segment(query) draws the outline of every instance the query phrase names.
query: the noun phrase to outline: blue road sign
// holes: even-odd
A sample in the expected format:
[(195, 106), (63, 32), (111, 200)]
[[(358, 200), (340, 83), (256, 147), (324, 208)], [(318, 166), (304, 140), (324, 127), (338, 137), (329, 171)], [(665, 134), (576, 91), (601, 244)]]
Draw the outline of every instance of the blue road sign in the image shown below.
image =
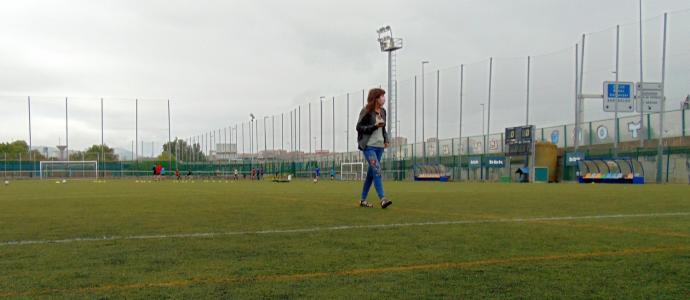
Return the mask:
[(634, 89), (633, 82), (621, 82), (607, 81), (604, 82), (603, 105), (603, 110), (607, 112), (612, 112), (616, 111), (621, 112), (634, 112)]
[(624, 101), (631, 101), (632, 99), (631, 93), (632, 87), (632, 83), (623, 83), (619, 82), (618, 85), (618, 92), (616, 95), (615, 83), (608, 83), (607, 89), (608, 93), (608, 98), (616, 98), (620, 99)]

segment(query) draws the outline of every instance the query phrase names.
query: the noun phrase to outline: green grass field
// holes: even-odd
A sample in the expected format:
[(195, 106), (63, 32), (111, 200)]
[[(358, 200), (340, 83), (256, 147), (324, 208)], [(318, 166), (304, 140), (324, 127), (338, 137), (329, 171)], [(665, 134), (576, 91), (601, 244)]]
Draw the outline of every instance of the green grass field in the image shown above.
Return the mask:
[(198, 182), (193, 183), (114, 181), (102, 183), (71, 181), (67, 183), (24, 181), (0, 187), (0, 298), (54, 298), (348, 298), (352, 299), (425, 298), (616, 298), (623, 299), (642, 298), (689, 299), (690, 295), (690, 186), (678, 185), (613, 186), (564, 184), (558, 185), (386, 183), (387, 195), (395, 202), (388, 210), (357, 208), (360, 183), (336, 182), (275, 184), (268, 182)]

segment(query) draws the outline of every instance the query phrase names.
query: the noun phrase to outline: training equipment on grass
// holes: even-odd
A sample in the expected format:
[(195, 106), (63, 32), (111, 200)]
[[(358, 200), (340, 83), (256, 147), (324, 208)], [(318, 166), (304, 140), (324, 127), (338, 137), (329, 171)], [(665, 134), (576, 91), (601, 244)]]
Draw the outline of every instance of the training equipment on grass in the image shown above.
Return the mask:
[(364, 178), (364, 162), (357, 162), (353, 163), (341, 163), (341, 180), (362, 181)]
[(98, 161), (40, 161), (40, 179), (67, 178), (73, 178), (96, 179), (98, 178)]
[(420, 163), (415, 165), (414, 170), (414, 177), (415, 181), (433, 181), (448, 182), (450, 177), (448, 169), (444, 165), (435, 163), (431, 163), (425, 164)]
[(635, 184), (644, 184), (644, 170), (641, 163), (637, 160), (626, 158), (619, 158), (617, 159), (596, 159), (580, 160), (578, 163), (578, 181), (581, 183), (602, 183)]
[(292, 175), (288, 175), (287, 177), (277, 177), (273, 179), (273, 182), (280, 183), (287, 183), (291, 182), (292, 178)]

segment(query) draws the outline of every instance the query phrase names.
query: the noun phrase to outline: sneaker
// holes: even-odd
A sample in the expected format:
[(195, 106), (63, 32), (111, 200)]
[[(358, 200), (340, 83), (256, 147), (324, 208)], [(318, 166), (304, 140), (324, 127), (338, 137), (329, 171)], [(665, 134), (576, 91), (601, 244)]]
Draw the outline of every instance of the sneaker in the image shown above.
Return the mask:
[(391, 205), (392, 203), (393, 202), (385, 198), (381, 200), (381, 208), (384, 209)]
[(360, 202), (359, 206), (361, 207), (370, 208), (374, 206), (366, 201), (360, 201)]

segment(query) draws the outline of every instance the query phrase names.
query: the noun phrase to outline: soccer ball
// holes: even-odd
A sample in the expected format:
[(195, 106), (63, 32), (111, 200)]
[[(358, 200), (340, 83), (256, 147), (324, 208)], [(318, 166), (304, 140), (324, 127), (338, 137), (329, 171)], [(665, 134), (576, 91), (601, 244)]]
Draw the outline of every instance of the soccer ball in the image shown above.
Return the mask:
[(317, 179), (313, 179), (313, 182), (316, 183), (317, 183)]
[(9, 181), (5, 180), (4, 183), (5, 185), (9, 185)]
[(62, 183), (66, 183), (66, 180), (64, 179), (63, 178)]

